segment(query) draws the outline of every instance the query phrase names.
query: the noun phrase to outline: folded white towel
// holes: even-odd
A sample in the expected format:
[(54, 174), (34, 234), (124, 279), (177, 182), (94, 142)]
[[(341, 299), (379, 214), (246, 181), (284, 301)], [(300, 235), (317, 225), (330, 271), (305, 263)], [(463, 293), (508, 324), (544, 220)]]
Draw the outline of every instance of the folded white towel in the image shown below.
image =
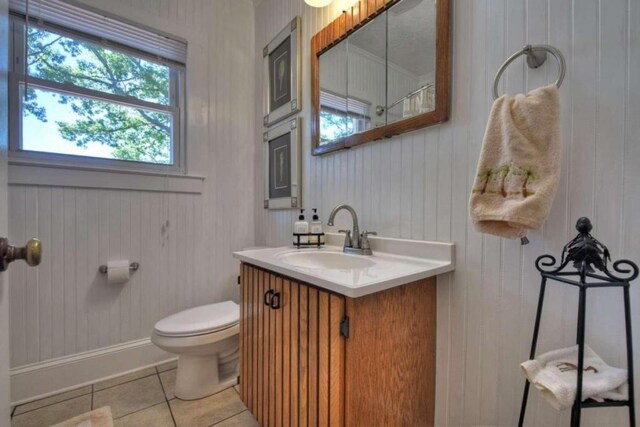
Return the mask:
[[(531, 383), (541, 392), (543, 396), (555, 409), (560, 410), (572, 407), (576, 397), (577, 383), (578, 345), (572, 347), (556, 350), (540, 355), (535, 359), (524, 362), (520, 365)], [(599, 401), (606, 399), (621, 401), (628, 399), (627, 370), (609, 366), (589, 347), (585, 344), (582, 401), (590, 398)]]

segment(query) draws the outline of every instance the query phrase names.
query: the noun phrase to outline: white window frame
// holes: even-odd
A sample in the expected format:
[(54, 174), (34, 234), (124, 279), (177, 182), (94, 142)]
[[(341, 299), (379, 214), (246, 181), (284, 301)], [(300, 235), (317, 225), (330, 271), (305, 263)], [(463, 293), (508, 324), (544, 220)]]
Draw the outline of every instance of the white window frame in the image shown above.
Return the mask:
[[(9, 73), (9, 164), (21, 164), (135, 172), (144, 172), (166, 174), (186, 174), (186, 143), (185, 116), (186, 70), (184, 65), (167, 60), (162, 60), (151, 54), (114, 43), (109, 43), (105, 46), (105, 42), (93, 36), (51, 24), (41, 22), (33, 23), (30, 19), (29, 26), (36, 27), (71, 38), (84, 41), (132, 56), (170, 67), (170, 96), (169, 105), (165, 105), (146, 101), (133, 97), (118, 95), (81, 87), (70, 83), (61, 83), (30, 76), (25, 77), (24, 62), (26, 25), (24, 16), (11, 12), (11, 39), (10, 47), (11, 69)], [(22, 104), (20, 88), (26, 81), (28, 86), (54, 92), (67, 94), (132, 107), (138, 107), (148, 110), (170, 113), (172, 118), (171, 141), (171, 163), (167, 165), (154, 163), (102, 158), (86, 156), (26, 150), (22, 149)]]

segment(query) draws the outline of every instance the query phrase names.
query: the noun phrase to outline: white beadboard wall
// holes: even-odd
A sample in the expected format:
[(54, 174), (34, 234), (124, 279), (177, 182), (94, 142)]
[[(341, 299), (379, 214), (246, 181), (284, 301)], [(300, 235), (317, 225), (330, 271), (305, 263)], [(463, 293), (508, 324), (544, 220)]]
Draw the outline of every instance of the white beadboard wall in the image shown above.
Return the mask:
[[(596, 236), (608, 245), (615, 259), (622, 256), (640, 262), (640, 141), (640, 3), (635, 0), (453, 0), (452, 112), (449, 122), (378, 143), (318, 158), (310, 156), (309, 127), (304, 126), (303, 203), (306, 208), (318, 207), (324, 222), (331, 208), (339, 202), (350, 202), (360, 215), (361, 227), (389, 236), (447, 241), (456, 243), (456, 271), (438, 280), (438, 327), (436, 424), (440, 426), (511, 426), (516, 424), (524, 379), (518, 366), (528, 355), (540, 279), (532, 263), (542, 253), (557, 254), (574, 233), (575, 219), (588, 215), (594, 222)], [(563, 154), (561, 184), (550, 216), (543, 229), (530, 235), (531, 244), (525, 245), (476, 233), (468, 220), (467, 203), (492, 98), (490, 91), (495, 71), (509, 55), (527, 43), (549, 43), (559, 48), (567, 59), (567, 74), (561, 89)], [(301, 0), (263, 0), (256, 5), (256, 98), (261, 99), (262, 48), (294, 15), (302, 16), (303, 52), (303, 118), (309, 123), (310, 99), (309, 38), (339, 14), (352, 1), (338, 0), (324, 9), (311, 9)], [(596, 289), (588, 294), (587, 342), (612, 365), (625, 366), (621, 293)], [(577, 297), (576, 291), (553, 285), (549, 286), (538, 350), (543, 351), (574, 344)], [(257, 244), (287, 245), (296, 212), (256, 210)], [(502, 89), (514, 93), (538, 87), (557, 78), (554, 60), (539, 70), (529, 70), (520, 62), (512, 65), (503, 78)], [(526, 425), (547, 426), (568, 425), (570, 411), (556, 412), (533, 393), (530, 400)], [(625, 409), (585, 410), (582, 425), (627, 426)], [(256, 207), (262, 206), (262, 158), (256, 152)], [(640, 313), (640, 282), (632, 285), (633, 325), (637, 326)], [(640, 329), (635, 329), (636, 373), (640, 368)], [(262, 110), (256, 109), (256, 140), (260, 140)], [(340, 213), (337, 226), (347, 225), (349, 216)]]
[[(14, 185), (10, 186), (10, 239), (16, 245), (36, 235), (43, 241), (43, 262), (38, 268), (26, 268), (24, 263), (16, 263), (11, 269), (11, 366), (15, 367), (150, 336), (154, 322), (171, 313), (195, 305), (237, 298), (236, 279), (238, 265), (230, 253), (254, 243), (254, 185), (253, 165), (255, 144), (253, 139), (254, 61), (253, 4), (249, 1), (217, 0), (83, 0), (92, 6), (188, 40), (187, 88), (187, 144), (189, 173), (205, 177), (202, 194), (94, 189), (86, 188)], [(126, 285), (108, 286), (104, 276), (96, 272), (98, 266), (119, 257), (140, 262), (140, 268)]]

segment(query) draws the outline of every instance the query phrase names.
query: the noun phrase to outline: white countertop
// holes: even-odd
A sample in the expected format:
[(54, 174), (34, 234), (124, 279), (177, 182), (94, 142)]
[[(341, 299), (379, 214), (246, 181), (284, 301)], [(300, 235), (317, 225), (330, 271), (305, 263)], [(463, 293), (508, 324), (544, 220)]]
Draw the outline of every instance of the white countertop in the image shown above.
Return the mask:
[[(285, 247), (254, 249), (234, 252), (233, 256), (241, 261), (350, 297), (359, 297), (454, 270), (454, 245), (450, 243), (384, 238), (370, 236), (373, 255), (369, 256), (343, 254), (341, 244), (343, 235), (327, 233), (327, 245), (321, 248), (298, 249), (293, 247)], [(312, 263), (292, 263), (292, 259), (311, 259), (315, 253), (326, 259), (339, 259), (343, 265), (353, 263), (353, 267), (341, 265), (330, 268), (321, 267)], [(294, 254), (309, 254), (301, 257)]]

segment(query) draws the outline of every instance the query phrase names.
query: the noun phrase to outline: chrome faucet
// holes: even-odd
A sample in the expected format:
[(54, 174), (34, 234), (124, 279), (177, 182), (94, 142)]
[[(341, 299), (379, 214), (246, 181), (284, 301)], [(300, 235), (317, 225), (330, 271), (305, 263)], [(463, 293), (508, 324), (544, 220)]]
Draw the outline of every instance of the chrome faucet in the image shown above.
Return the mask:
[(343, 248), (343, 252), (364, 255), (372, 255), (372, 251), (369, 243), (368, 236), (371, 235), (377, 235), (377, 233), (365, 231), (360, 234), (357, 215), (354, 209), (350, 206), (346, 204), (340, 204), (333, 208), (326, 224), (333, 227), (336, 214), (341, 210), (346, 210), (351, 214), (353, 226), (352, 225), (352, 230), (339, 230), (339, 232), (345, 234), (345, 238)]

